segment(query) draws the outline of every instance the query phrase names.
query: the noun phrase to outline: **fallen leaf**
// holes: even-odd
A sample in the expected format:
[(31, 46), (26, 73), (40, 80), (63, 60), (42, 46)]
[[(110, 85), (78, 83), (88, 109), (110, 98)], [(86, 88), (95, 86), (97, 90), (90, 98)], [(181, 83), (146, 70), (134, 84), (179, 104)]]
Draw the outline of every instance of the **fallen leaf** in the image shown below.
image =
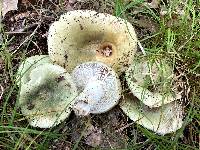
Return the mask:
[(2, 13), (3, 17), (4, 17), (6, 13), (12, 10), (17, 10), (18, 9), (17, 4), (18, 4), (18, 0), (3, 0)]
[(151, 8), (158, 8), (160, 3), (160, 0), (153, 0), (149, 3), (146, 4)]
[(68, 3), (73, 4), (78, 1), (76, 0), (69, 0)]
[(141, 28), (144, 28), (152, 33), (153, 33), (157, 32), (159, 28), (157, 24), (152, 18), (145, 16), (139, 16), (138, 19), (135, 19), (134, 22), (135, 25)]
[(101, 129), (98, 128), (93, 126), (92, 124), (91, 127), (90, 125), (86, 131), (85, 135), (83, 136), (85, 136), (85, 140), (86, 144), (92, 146), (92, 147), (96, 147), (99, 146), (102, 141), (102, 133)]
[[(2, 8), (2, 4), (3, 4), (1, 0), (0, 3), (0, 17), (1, 19)], [(0, 21), (1, 21), (1, 20), (0, 19)]]

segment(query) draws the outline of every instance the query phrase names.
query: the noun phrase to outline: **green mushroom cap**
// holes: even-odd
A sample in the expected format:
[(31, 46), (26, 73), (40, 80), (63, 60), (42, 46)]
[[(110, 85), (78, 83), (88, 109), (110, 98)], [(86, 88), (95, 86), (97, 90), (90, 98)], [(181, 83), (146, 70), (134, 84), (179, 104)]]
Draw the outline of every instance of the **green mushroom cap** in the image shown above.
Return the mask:
[(27, 117), (30, 124), (35, 127), (45, 128), (49, 128), (54, 126), (58, 124), (69, 116), (74, 101), (73, 101), (77, 94), (77, 90), (75, 85), (70, 75), (71, 74), (66, 73), (65, 69), (57, 65), (49, 64), (43, 64), (32, 70), (29, 77), (31, 79), (27, 83), (21, 86), (19, 102), (21, 108), (22, 114)]
[(177, 99), (178, 95), (177, 91), (173, 91), (173, 82), (173, 78), (174, 76), (172, 66), (171, 68), (163, 58), (163, 60), (151, 59), (152, 58), (137, 56), (134, 60), (132, 64), (126, 72), (126, 79), (129, 87), (134, 96), (135, 96), (139, 99), (146, 105), (150, 107), (159, 107), (163, 104), (166, 104), (171, 102)]
[(43, 64), (48, 63), (52, 63), (48, 55), (34, 55), (36, 56), (32, 56), (28, 58), (24, 61), (21, 64), (18, 69), (17, 74), (17, 82), (18, 80), (17, 84), (19, 85), (22, 84), (22, 85), (26, 83), (30, 80), (29, 76), (32, 70), (37, 67)]
[(159, 134), (163, 135), (169, 133), (174, 132), (182, 127), (183, 121), (183, 108), (181, 103), (177, 101), (172, 102), (168, 104), (166, 104), (160, 107), (154, 108), (150, 108), (146, 106), (142, 103), (135, 97), (131, 94), (125, 94), (123, 99), (120, 104), (120, 107), (127, 116), (132, 120), (148, 129), (149, 129)]

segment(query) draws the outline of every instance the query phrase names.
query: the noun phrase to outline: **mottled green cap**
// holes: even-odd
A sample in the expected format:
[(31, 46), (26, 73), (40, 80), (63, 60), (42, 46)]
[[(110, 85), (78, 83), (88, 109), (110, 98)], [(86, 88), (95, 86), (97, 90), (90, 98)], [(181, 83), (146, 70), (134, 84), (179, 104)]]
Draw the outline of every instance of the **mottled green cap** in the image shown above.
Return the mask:
[(179, 101), (175, 101), (168, 104), (166, 104), (156, 108), (150, 108), (146, 106), (142, 103), (135, 97), (131, 94), (125, 94), (120, 104), (120, 107), (127, 116), (132, 120), (148, 129), (149, 129), (159, 134), (163, 135), (169, 133), (174, 132), (182, 127), (183, 121), (183, 109), (182, 105)]
[(55, 126), (68, 117), (71, 111), (71, 108), (74, 102), (73, 100), (77, 95), (77, 90), (75, 85), (70, 75), (71, 74), (66, 73), (66, 70), (60, 66), (46, 63), (46, 64), (41, 65), (34, 69), (30, 73), (30, 80), (25, 84), (21, 88), (19, 102), (21, 108), (22, 114), (26, 116), (31, 126), (43, 128), (49, 128)]
[(20, 84), (22, 85), (27, 83), (28, 81), (29, 83), (30, 78), (30, 74), (33, 69), (43, 64), (50, 63), (52, 63), (48, 55), (37, 55), (29, 57), (26, 60), (21, 63), (18, 69), (17, 74), (17, 84), (20, 85)]
[(178, 95), (179, 94), (175, 92), (177, 91), (173, 91), (173, 79), (174, 75), (173, 70), (171, 66), (166, 63), (168, 62), (164, 59), (155, 59), (146, 57), (136, 56), (132, 64), (126, 72), (126, 76), (125, 77), (127, 82), (130, 89), (133, 94), (134, 95), (146, 105), (150, 107), (158, 107), (162, 105), (162, 104), (166, 104), (171, 102), (177, 99)]

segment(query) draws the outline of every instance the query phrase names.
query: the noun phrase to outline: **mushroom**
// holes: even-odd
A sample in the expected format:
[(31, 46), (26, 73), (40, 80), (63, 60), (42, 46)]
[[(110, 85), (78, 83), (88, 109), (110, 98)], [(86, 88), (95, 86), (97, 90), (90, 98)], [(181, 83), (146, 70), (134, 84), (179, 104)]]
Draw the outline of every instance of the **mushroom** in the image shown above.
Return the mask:
[(66, 70), (60, 66), (46, 63), (35, 68), (30, 72), (30, 80), (25, 84), (21, 88), (19, 102), (21, 108), (22, 114), (26, 116), (31, 126), (43, 128), (49, 128), (55, 126), (68, 117), (71, 111), (71, 108), (74, 102), (74, 99), (77, 95), (77, 90), (75, 85), (70, 75), (71, 74), (66, 73)]
[(148, 129), (149, 129), (159, 134), (163, 135), (169, 133), (174, 132), (182, 127), (183, 121), (183, 108), (181, 103), (177, 101), (172, 102), (161, 106), (156, 108), (150, 108), (146, 106), (142, 103), (135, 97), (131, 94), (125, 94), (123, 99), (120, 104), (120, 107), (127, 116), (132, 120)]
[(32, 70), (37, 67), (43, 64), (50, 63), (52, 63), (48, 55), (34, 55), (36, 56), (32, 56), (28, 58), (24, 61), (21, 64), (18, 69), (17, 74), (17, 81), (18, 87), (21, 83), (22, 85), (26, 83), (30, 80), (29, 76)]
[[(171, 67), (167, 64), (165, 60), (160, 60), (154, 59), (156, 60), (152, 60), (146, 57), (136, 57), (133, 62), (132, 64), (126, 72), (126, 79), (129, 87), (134, 96), (135, 96), (139, 99), (146, 105), (150, 107), (160, 107), (162, 104), (166, 104), (171, 102), (177, 99), (180, 99), (179, 93), (176, 93), (178, 92), (172, 90), (173, 76), (173, 71)], [(151, 87), (150, 89), (148, 88)]]
[(80, 94), (76, 97), (75, 101), (76, 101), (74, 106), (73, 108), (76, 114), (85, 116), (89, 114), (97, 114), (105, 112), (109, 110), (115, 106), (118, 102), (121, 96), (121, 85), (118, 76), (113, 69), (112, 69), (105, 64), (101, 62), (87, 62), (79, 65), (74, 69), (72, 73), (72, 77), (77, 87), (78, 91)]
[(54, 22), (50, 27), (48, 37), (48, 50), (50, 58), (58, 64), (63, 66), (70, 72), (78, 65), (85, 62), (92, 61), (100, 61), (110, 66), (117, 72), (121, 73), (132, 62), (132, 58), (136, 51), (137, 41), (136, 35), (133, 26), (127, 21), (108, 14), (98, 13), (94, 11), (88, 10), (73, 10), (75, 11), (70, 11), (60, 17), (59, 21)]

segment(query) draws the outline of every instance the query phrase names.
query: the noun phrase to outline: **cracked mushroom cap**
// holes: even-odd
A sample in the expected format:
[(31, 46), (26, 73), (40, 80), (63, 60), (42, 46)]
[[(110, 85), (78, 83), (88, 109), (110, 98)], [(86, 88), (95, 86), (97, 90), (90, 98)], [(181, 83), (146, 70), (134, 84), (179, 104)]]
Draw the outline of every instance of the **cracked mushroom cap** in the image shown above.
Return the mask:
[(30, 74), (30, 81), (21, 87), (19, 102), (21, 108), (22, 114), (26, 116), (31, 126), (43, 128), (49, 128), (55, 126), (68, 117), (71, 111), (71, 108), (74, 102), (73, 100), (77, 95), (77, 90), (75, 85), (70, 75), (66, 71), (65, 69), (57, 65), (49, 64), (43, 64), (32, 70)]
[(50, 63), (52, 63), (48, 55), (34, 55), (36, 56), (32, 56), (28, 58), (24, 61), (21, 64), (18, 69), (17, 76), (17, 82), (18, 80), (17, 84), (19, 85), (22, 84), (22, 85), (26, 83), (30, 80), (30, 77), (29, 77), (32, 70), (37, 67), (43, 64)]
[(142, 103), (135, 97), (131, 94), (125, 94), (123, 99), (120, 104), (120, 107), (127, 116), (132, 120), (148, 129), (149, 129), (159, 134), (163, 135), (169, 133), (174, 132), (182, 127), (183, 123), (183, 108), (181, 103), (177, 101), (172, 102), (156, 108), (150, 108), (146, 106)]
[(109, 110), (115, 106), (118, 102), (121, 96), (121, 86), (120, 81), (117, 74), (109, 67), (105, 64), (100, 62), (87, 62), (81, 64), (74, 69), (72, 73), (73, 80), (75, 81), (79, 93), (80, 93), (76, 98), (76, 103), (73, 108), (74, 109), (76, 114), (81, 115), (96, 114), (105, 112)]
[(166, 104), (178, 99), (180, 99), (180, 95), (179, 94), (176, 90), (174, 92), (172, 86), (176, 87), (173, 85), (173, 76), (174, 76), (172, 68), (167, 64), (165, 60), (158, 60), (160, 61), (154, 60), (149, 60), (145, 57), (136, 57), (133, 62), (132, 64), (126, 72), (126, 79), (129, 87), (134, 96), (135, 96), (139, 99), (146, 105), (150, 107), (159, 107), (163, 104)]
[(114, 71), (120, 72), (124, 71), (127, 66), (132, 62), (132, 58), (136, 51), (137, 41), (136, 35), (133, 26), (128, 22), (122, 19), (108, 14), (98, 13), (94, 11), (88, 10), (73, 10), (75, 11), (70, 11), (60, 17), (59, 21), (54, 22), (51, 26), (49, 30), (48, 39), (48, 51), (51, 59), (60, 65), (64, 66), (67, 70), (71, 72), (75, 67), (81, 63), (91, 61), (99, 61), (103, 62), (116, 70)]

